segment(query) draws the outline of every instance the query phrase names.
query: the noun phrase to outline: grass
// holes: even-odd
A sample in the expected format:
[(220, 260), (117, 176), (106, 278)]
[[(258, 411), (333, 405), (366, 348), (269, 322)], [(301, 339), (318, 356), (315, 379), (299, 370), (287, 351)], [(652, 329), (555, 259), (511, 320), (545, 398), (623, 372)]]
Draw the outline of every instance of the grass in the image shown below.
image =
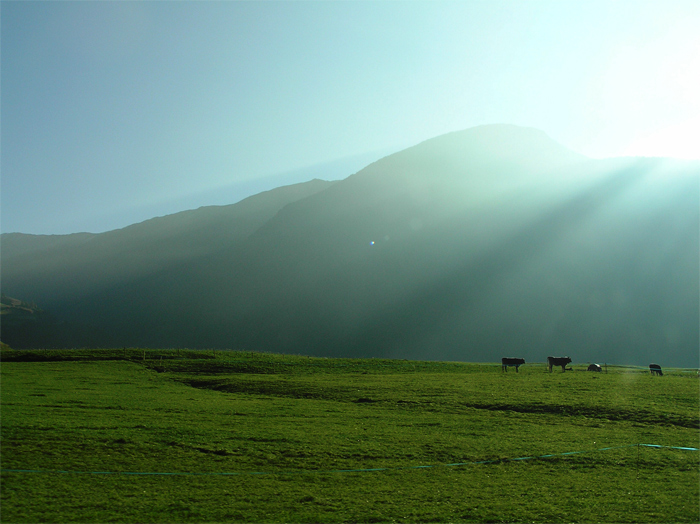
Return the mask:
[[(528, 364), (516, 372), (501, 373), (500, 365), (382, 360), (323, 359), (254, 353), (131, 350), (11, 351), (2, 352), (2, 469), (42, 470), (38, 473), (2, 471), (2, 522), (699, 522), (699, 452), (631, 446), (598, 452), (602, 448), (644, 443), (698, 448), (700, 396), (697, 373), (666, 369), (664, 377), (652, 377), (643, 369), (608, 366), (608, 374), (584, 372), (585, 366), (574, 366), (575, 372), (547, 372), (544, 364)], [(516, 461), (510, 459), (573, 451), (586, 453)], [(181, 475), (135, 475), (118, 473), (186, 473)]]

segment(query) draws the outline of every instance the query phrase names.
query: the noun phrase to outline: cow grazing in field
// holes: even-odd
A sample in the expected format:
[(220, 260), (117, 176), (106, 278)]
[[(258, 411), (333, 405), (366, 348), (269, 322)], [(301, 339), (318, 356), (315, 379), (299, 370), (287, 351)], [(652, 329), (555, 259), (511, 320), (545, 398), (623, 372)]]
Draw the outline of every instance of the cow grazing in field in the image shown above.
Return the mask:
[(588, 366), (587, 371), (602, 372), (602, 369), (600, 365), (592, 363)]
[(524, 364), (525, 360), (521, 358), (503, 357), (502, 360), (502, 371), (507, 371), (508, 366), (515, 366), (516, 372), (518, 372), (519, 366)]
[(550, 355), (547, 359), (549, 371), (552, 372), (552, 368), (555, 366), (559, 366), (562, 368), (562, 372), (565, 372), (567, 364), (571, 363), (571, 357), (551, 357)]
[(651, 375), (655, 375), (663, 376), (663, 373), (660, 365), (656, 364), (650, 364), (649, 367)]

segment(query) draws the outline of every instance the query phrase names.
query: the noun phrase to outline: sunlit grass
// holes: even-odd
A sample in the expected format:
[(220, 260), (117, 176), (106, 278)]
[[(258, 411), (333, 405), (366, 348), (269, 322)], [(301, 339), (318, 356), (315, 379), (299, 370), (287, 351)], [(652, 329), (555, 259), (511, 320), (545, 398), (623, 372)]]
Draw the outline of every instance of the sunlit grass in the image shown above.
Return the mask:
[[(641, 443), (698, 447), (698, 374), (666, 369), (664, 377), (652, 377), (642, 369), (609, 367), (609, 373), (547, 372), (543, 364), (525, 365), (519, 373), (501, 373), (500, 365), (373, 360), (340, 360), (230, 352), (160, 352), (137, 350), (2, 353), (2, 469), (46, 470), (42, 473), (2, 473), (3, 520), (8, 522), (69, 521), (171, 522), (226, 521), (257, 522), (501, 521), (656, 522), (698, 521), (698, 452), (632, 447), (603, 451), (597, 449)], [(512, 462), (507, 459), (572, 451), (589, 453)], [(197, 475), (149, 476), (111, 474), (116, 473), (188, 473)], [(495, 462), (452, 467), (449, 463)], [(380, 468), (384, 471), (337, 472)], [(20, 362), (30, 357), (45, 362)], [(57, 471), (110, 473), (61, 473)]]

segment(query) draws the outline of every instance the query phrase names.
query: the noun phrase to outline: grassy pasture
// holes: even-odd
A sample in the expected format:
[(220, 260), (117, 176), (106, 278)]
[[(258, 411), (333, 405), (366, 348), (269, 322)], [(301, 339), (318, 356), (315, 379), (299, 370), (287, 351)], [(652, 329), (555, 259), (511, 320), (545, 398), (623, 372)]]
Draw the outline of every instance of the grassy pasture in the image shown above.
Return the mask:
[[(322, 359), (253, 353), (135, 350), (2, 351), (2, 470), (37, 470), (41, 473), (2, 471), (2, 522), (690, 522), (700, 521), (700, 452), (630, 446), (601, 452), (597, 449), (641, 443), (698, 448), (700, 397), (698, 373), (666, 369), (664, 377), (650, 377), (648, 370), (608, 366), (608, 374), (585, 372), (585, 365), (574, 365), (575, 372), (548, 372), (544, 364), (529, 364), (502, 374), (500, 365), (379, 360)], [(585, 453), (517, 461), (507, 459), (573, 451)], [(184, 475), (133, 475), (124, 473), (189, 473)], [(483, 461), (490, 463), (448, 466)]]

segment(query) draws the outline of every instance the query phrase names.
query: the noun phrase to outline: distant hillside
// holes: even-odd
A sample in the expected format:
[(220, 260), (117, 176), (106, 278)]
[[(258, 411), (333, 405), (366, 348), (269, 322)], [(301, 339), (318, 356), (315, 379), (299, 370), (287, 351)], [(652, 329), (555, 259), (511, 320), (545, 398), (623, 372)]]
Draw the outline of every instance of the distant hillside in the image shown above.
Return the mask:
[(11, 340), (18, 340), (24, 346), (34, 347), (37, 343), (43, 345), (44, 341), (51, 340), (60, 347), (64, 339), (59, 334), (60, 328), (58, 322), (48, 313), (39, 308), (36, 304), (24, 302), (18, 299), (2, 294), (0, 298), (0, 319), (2, 330), (3, 343), (7, 343), (7, 334)]
[[(3, 290), (39, 302), (66, 320), (92, 326), (105, 333), (104, 345), (134, 345), (156, 347), (221, 347), (332, 356), (366, 356), (445, 360), (494, 361), (505, 355), (522, 356), (528, 361), (542, 361), (550, 354), (569, 354), (575, 362), (600, 362), (697, 367), (699, 341), (700, 163), (638, 158), (591, 160), (566, 149), (537, 130), (512, 126), (484, 126), (438, 137), (382, 159), (340, 182), (324, 185), (259, 215), (233, 236), (184, 214), (155, 219), (168, 222), (156, 239), (136, 232), (147, 223), (93, 238), (83, 246), (33, 257), (26, 253), (12, 257), (8, 273), (3, 252)], [(71, 345), (82, 345), (79, 332)], [(243, 214), (253, 216), (256, 204)]]
[(57, 246), (70, 247), (75, 247), (85, 243), (96, 235), (88, 233), (79, 233), (67, 235), (34, 235), (18, 233), (6, 233), (1, 235), (2, 259), (4, 261), (17, 256), (26, 255), (32, 256), (43, 251), (49, 250)]
[(332, 186), (334, 182), (314, 180), (305, 183), (282, 187), (255, 195), (229, 206), (210, 206), (153, 219), (121, 229), (99, 234), (45, 235), (4, 234), (0, 237), (2, 262), (2, 284), (4, 292), (41, 304), (49, 310), (65, 311), (74, 300), (82, 300), (106, 289), (116, 288), (139, 279), (146, 278), (175, 266), (185, 266), (202, 257), (206, 257), (228, 248), (235, 248), (286, 205)]

